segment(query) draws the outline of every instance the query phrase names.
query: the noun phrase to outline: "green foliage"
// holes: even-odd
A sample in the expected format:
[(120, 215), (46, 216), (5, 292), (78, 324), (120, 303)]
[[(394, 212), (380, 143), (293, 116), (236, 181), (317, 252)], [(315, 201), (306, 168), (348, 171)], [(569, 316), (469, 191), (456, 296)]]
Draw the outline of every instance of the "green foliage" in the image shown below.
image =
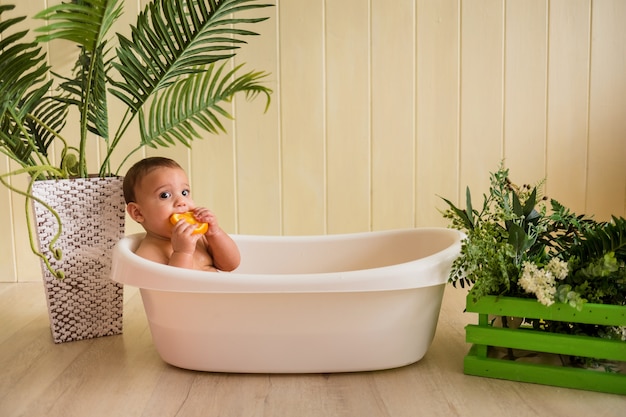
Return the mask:
[(611, 222), (602, 222), (593, 224), (583, 229), (583, 234), (579, 239), (585, 243), (583, 244), (574, 245), (567, 249), (570, 256), (580, 258), (584, 261), (586, 260), (599, 258), (609, 252), (614, 252), (617, 259), (626, 259), (626, 219), (613, 216)]
[[(257, 80), (266, 75), (262, 73), (249, 73), (238, 77), (234, 76), (241, 65), (224, 73), (225, 64), (218, 67), (214, 64), (210, 64), (207, 71), (199, 72), (190, 76), (173, 88), (168, 89), (162, 94), (158, 94), (155, 102), (148, 117), (140, 117), (140, 126), (142, 145), (153, 147), (161, 146), (165, 147), (179, 143), (189, 147), (192, 139), (201, 137), (194, 125), (212, 133), (218, 133), (225, 130), (220, 121), (220, 116), (229, 119), (233, 118), (226, 109), (222, 108), (221, 103), (229, 101), (235, 92), (244, 93), (247, 97), (252, 98), (259, 94), (268, 94), (263, 88), (259, 88)], [(195, 94), (197, 90), (206, 92), (202, 95)], [(181, 104), (178, 106), (170, 106), (173, 101)]]
[(461, 253), (453, 265), (450, 281), (456, 286), (457, 281), (463, 287), (468, 284), (474, 284), (474, 294), (479, 297), (483, 295), (520, 294), (516, 284), (524, 261), (531, 260), (541, 263), (546, 262), (545, 244), (540, 238), (546, 227), (543, 214), (546, 209), (542, 206), (538, 207), (538, 203), (543, 203), (543, 199), (538, 200), (539, 193), (537, 187), (517, 187), (509, 181), (508, 170), (501, 166), (497, 172), (491, 174), (489, 194), (483, 196), (483, 203), (480, 211), (473, 208), (470, 189), (466, 189), (466, 208), (462, 209), (455, 206), (451, 201), (443, 199), (450, 207), (442, 214), (451, 221), (452, 227), (465, 231), (467, 237), (462, 246)]
[[(556, 302), (566, 303), (580, 309), (585, 302), (626, 305), (626, 219), (613, 217), (611, 222), (597, 222), (583, 215), (576, 215), (557, 201), (550, 199), (550, 212), (546, 205), (547, 199), (541, 195), (541, 183), (537, 186), (517, 186), (509, 180), (509, 171), (502, 164), (497, 172), (492, 173), (489, 193), (483, 196), (483, 203), (480, 211), (473, 209), (469, 187), (466, 192), (466, 208), (462, 209), (444, 198), (449, 207), (442, 215), (451, 221), (451, 226), (465, 232), (467, 236), (462, 245), (460, 256), (454, 262), (449, 280), (455, 287), (457, 283), (462, 287), (473, 285), (473, 293), (476, 298), (486, 295), (503, 295), (521, 297), (533, 296), (521, 287), (520, 279), (523, 275), (531, 285), (534, 280), (541, 280), (534, 295), (544, 304)], [(565, 269), (562, 275), (551, 271), (553, 259)]]
[(46, 56), (39, 44), (32, 42), (23, 42), (28, 31), (14, 31), (14, 27), (23, 21), (26, 17), (5, 18), (4, 14), (14, 9), (14, 5), (0, 5), (0, 151), (23, 167), (35, 165), (50, 165), (47, 153), (47, 147), (51, 141), (47, 128), (39, 129), (36, 123), (29, 122), (29, 114), (37, 115), (43, 98), (47, 93), (52, 83), (46, 79), (49, 68), (46, 62)]
[[(271, 90), (260, 82), (268, 76), (265, 72), (253, 71), (238, 76), (232, 71), (215, 70), (217, 61), (227, 62), (245, 41), (241, 38), (257, 34), (242, 27), (263, 21), (267, 17), (241, 18), (238, 13), (269, 7), (254, 0), (156, 0), (148, 4), (131, 29), (131, 39), (112, 33), (112, 28), (122, 15), (123, 5), (122, 0), (74, 0), (50, 7), (35, 15), (36, 19), (46, 20), (46, 24), (36, 29), (39, 34), (34, 42), (24, 42), (27, 31), (15, 31), (16, 26), (26, 17), (2, 18), (0, 28), (0, 150), (23, 167), (52, 166), (48, 151), (53, 143), (59, 141), (62, 157), (58, 167), (62, 166), (64, 157), (72, 151), (63, 137), (66, 118), (69, 108), (76, 108), (80, 116), (76, 153), (78, 176), (85, 177), (90, 173), (86, 158), (88, 140), (101, 141), (107, 152), (97, 172), (102, 176), (118, 173), (110, 165), (111, 157), (121, 140), (137, 140), (137, 135), (125, 134), (133, 120), (140, 115), (140, 124), (156, 126), (140, 130), (136, 148), (130, 154), (144, 146), (167, 146), (175, 136), (182, 144), (202, 137), (194, 128), (214, 133), (224, 130), (218, 117), (231, 117), (218, 103), (229, 101), (240, 92), (250, 99), (263, 94), (269, 103)], [(76, 44), (78, 54), (72, 73), (66, 76), (52, 71), (40, 44), (60, 39)], [(110, 125), (108, 92), (127, 108), (126, 115), (114, 130)], [(0, 16), (14, 9), (14, 5), (1, 5)], [(39, 173), (46, 177), (57, 177), (57, 170)], [(213, 77), (210, 83), (197, 81), (198, 76)], [(70, 175), (74, 170), (59, 170)]]

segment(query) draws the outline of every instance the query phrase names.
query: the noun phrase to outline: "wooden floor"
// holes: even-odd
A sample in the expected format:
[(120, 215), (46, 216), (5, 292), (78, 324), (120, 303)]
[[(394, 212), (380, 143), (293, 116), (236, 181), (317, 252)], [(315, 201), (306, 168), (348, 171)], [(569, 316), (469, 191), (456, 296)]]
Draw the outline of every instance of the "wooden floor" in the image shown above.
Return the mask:
[(127, 289), (123, 335), (55, 345), (51, 339), (42, 284), (24, 284), (0, 284), (0, 416), (58, 417), (87, 416), (203, 416), (238, 417), (257, 416), (290, 417), (353, 416), (357, 417), (482, 416), (564, 416), (626, 416), (626, 397), (614, 395), (467, 376), (462, 373), (462, 361), (468, 347), (464, 341), (464, 324), (475, 321), (471, 314), (463, 314), (464, 294), (460, 289), (447, 288), (435, 340), (425, 357), (417, 363), (403, 368), (368, 373), (296, 375), (250, 375), (203, 373), (178, 369), (163, 363), (153, 347), (140, 296), (135, 289)]

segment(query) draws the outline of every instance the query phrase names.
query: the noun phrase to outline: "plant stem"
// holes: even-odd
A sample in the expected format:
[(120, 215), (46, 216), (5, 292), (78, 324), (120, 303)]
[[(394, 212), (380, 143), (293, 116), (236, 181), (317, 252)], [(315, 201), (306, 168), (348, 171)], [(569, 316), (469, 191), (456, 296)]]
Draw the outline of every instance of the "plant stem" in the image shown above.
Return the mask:
[[(136, 112), (132, 112), (128, 107), (116, 132), (113, 140), (107, 148), (107, 153), (100, 167), (99, 174), (102, 178), (103, 177), (111, 173), (110, 165), (111, 165), (110, 161), (113, 151), (132, 122), (137, 114)], [(130, 155), (145, 145), (141, 144), (127, 155), (119, 166), (116, 172), (116, 176), (120, 168)]]
[[(31, 251), (43, 261), (46, 267), (52, 275), (62, 280), (66, 276), (62, 270), (55, 270), (52, 266), (48, 258), (36, 247), (31, 223), (28, 219), (30, 216), (31, 200), (40, 204), (54, 216), (57, 223), (57, 231), (48, 246), (55, 259), (60, 260), (62, 256), (61, 250), (54, 247), (62, 232), (62, 223), (59, 215), (51, 206), (39, 198), (32, 195), (32, 185), (41, 174), (46, 171), (55, 173), (56, 177), (61, 177), (62, 173), (53, 166), (48, 165), (33, 167), (27, 167), (4, 174), (0, 176), (0, 182), (10, 190), (25, 197), (25, 212), (27, 220), (27, 226)], [(30, 174), (30, 181), (26, 192), (15, 187), (6, 181), (4, 177), (10, 177), (16, 175), (24, 174), (25, 173)]]

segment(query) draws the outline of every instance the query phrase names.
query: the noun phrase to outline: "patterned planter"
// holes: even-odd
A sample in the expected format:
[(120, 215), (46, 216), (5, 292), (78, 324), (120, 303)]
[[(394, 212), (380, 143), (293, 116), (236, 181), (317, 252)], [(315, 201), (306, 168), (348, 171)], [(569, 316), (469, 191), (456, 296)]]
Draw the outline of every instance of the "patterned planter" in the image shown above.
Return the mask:
[(63, 225), (62, 234), (54, 247), (61, 248), (63, 256), (60, 261), (55, 260), (48, 247), (57, 229), (57, 223), (53, 215), (40, 204), (34, 203), (35, 217), (41, 252), (49, 259), (54, 268), (63, 270), (66, 276), (61, 280), (51, 274), (42, 262), (42, 270), (53, 338), (55, 343), (67, 342), (122, 333), (123, 286), (109, 279), (112, 249), (116, 242), (124, 236), (124, 203), (122, 191), (122, 179), (118, 177), (102, 178), (95, 177), (83, 179), (36, 181), (33, 186), (32, 194), (53, 207), (59, 215)]
[(499, 348), (516, 349), (533, 352), (539, 355), (551, 354), (592, 358), (600, 359), (622, 365), (626, 362), (626, 342), (586, 336), (551, 333), (529, 328), (505, 328), (492, 326), (488, 316), (521, 317), (556, 321), (616, 326), (626, 326), (626, 306), (619, 306), (587, 303), (581, 312), (567, 305), (557, 304), (547, 307), (534, 300), (505, 297), (485, 296), (474, 302), (470, 291), (466, 301), (466, 311), (478, 313), (478, 324), (466, 326), (466, 341), (473, 344), (464, 361), (464, 374), (587, 390), (619, 394), (626, 394), (626, 373), (607, 372), (594, 369), (564, 366), (559, 363), (533, 363), (493, 357), (493, 351)]

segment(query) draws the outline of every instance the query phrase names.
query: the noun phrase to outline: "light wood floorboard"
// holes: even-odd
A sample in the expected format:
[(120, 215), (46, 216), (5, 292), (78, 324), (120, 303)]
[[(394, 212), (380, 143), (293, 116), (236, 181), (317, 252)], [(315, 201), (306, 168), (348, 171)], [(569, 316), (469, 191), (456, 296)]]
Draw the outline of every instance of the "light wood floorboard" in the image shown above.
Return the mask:
[(124, 335), (56, 345), (52, 342), (42, 285), (37, 283), (0, 284), (0, 417), (33, 416), (37, 417), (110, 416), (244, 417), (251, 416), (302, 417), (341, 416), (369, 417), (464, 416), (564, 416), (622, 417), (626, 415), (626, 397), (622, 396), (468, 376), (462, 374), (462, 363), (469, 346), (464, 342), (464, 325), (475, 320), (470, 314), (463, 313), (464, 293), (458, 289), (447, 287), (435, 340), (424, 359), (412, 365), (392, 370), (358, 373), (298, 375), (249, 375), (194, 372), (175, 368), (162, 362), (153, 346), (140, 295), (134, 288), (125, 289)]

